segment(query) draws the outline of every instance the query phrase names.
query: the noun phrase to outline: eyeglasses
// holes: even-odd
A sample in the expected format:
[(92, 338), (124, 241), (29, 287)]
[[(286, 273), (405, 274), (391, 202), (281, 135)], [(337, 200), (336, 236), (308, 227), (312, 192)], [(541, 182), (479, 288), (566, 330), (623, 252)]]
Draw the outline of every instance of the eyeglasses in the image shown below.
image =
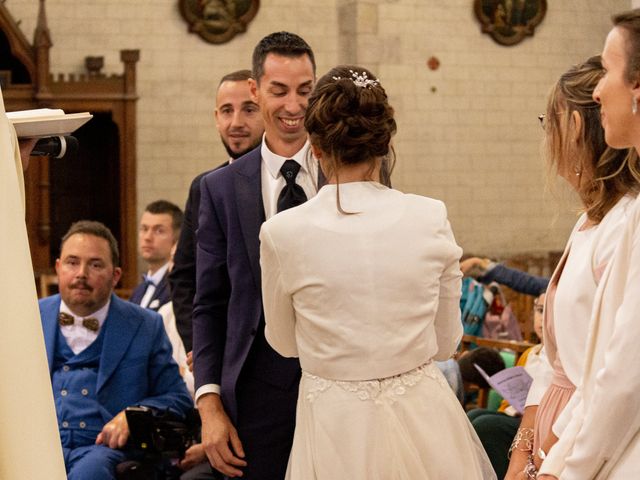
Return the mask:
[[(546, 118), (546, 114), (541, 114), (537, 117), (543, 130), (546, 130), (546, 124), (547, 126)], [(594, 105), (584, 105), (580, 107), (583, 110), (589, 110), (601, 108), (600, 107), (599, 103)], [(565, 111), (560, 111), (555, 113), (557, 114), (555, 115), (561, 115), (567, 112)]]

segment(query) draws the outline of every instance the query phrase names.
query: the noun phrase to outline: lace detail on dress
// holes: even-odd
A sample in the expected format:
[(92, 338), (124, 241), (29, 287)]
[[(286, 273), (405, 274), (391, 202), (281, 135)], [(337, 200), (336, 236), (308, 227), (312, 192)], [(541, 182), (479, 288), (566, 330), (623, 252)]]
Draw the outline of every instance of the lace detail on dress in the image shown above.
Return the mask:
[(408, 389), (416, 385), (425, 377), (435, 380), (444, 388), (449, 388), (441, 372), (435, 364), (429, 362), (405, 373), (381, 379), (361, 381), (343, 381), (326, 379), (303, 371), (302, 375), (307, 380), (305, 400), (312, 402), (322, 393), (335, 385), (348, 392), (352, 393), (359, 399), (363, 401), (373, 401), (377, 403), (383, 398), (393, 402), (406, 393)]

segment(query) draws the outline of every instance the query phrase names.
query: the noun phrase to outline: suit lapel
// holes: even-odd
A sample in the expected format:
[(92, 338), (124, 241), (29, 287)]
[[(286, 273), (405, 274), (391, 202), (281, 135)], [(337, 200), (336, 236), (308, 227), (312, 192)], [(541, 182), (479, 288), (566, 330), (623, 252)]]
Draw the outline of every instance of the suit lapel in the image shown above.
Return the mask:
[(105, 328), (103, 345), (100, 360), (97, 383), (98, 393), (114, 372), (122, 359), (141, 324), (139, 318), (132, 318), (124, 314), (122, 306), (123, 302), (112, 293), (111, 302), (107, 317), (103, 326)]
[(60, 307), (60, 297), (58, 296), (56, 300), (49, 305), (42, 313), (42, 323), (48, 364), (50, 373), (52, 370), (54, 353), (56, 346), (56, 338), (58, 327), (58, 323), (57, 319)]
[(261, 285), (259, 258), (259, 236), (260, 228), (265, 219), (261, 190), (261, 161), (260, 146), (247, 155), (246, 159), (239, 168), (234, 178), (234, 185), (240, 226), (249, 258), (251, 270), (256, 288), (260, 291)]
[(146, 290), (146, 288), (145, 283), (139, 283), (135, 288), (129, 300), (131, 302), (139, 305), (143, 297)]

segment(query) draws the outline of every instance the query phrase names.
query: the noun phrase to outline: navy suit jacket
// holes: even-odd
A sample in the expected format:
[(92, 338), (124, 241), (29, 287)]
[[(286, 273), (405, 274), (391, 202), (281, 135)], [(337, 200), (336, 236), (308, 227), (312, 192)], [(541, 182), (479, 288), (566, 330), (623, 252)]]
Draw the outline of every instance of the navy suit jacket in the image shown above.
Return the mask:
[[(259, 146), (227, 167), (213, 171), (202, 178), (199, 223), (197, 234), (197, 289), (194, 301), (193, 322), (193, 340), (195, 387), (213, 383), (220, 385), (223, 404), (231, 419), (237, 422), (236, 383), (257, 335), (264, 335), (259, 327), (263, 318), (259, 256), (259, 230), (265, 218), (261, 189), (261, 151)], [(265, 382), (284, 387), (292, 384), (291, 373), (299, 370), (298, 360), (279, 357), (277, 363), (260, 366)]]
[[(191, 184), (187, 201), (185, 206), (183, 223), (180, 232), (180, 236), (174, 256), (174, 264), (168, 278), (169, 279), (171, 298), (178, 332), (183, 342), (186, 352), (190, 352), (192, 348), (192, 324), (193, 304), (196, 288), (196, 232), (198, 228), (198, 220), (200, 201), (200, 184), (203, 177), (216, 169), (204, 172), (195, 177)], [(226, 162), (215, 169), (227, 166), (230, 162)]]
[[(157, 285), (148, 305), (146, 308), (150, 310), (157, 311), (165, 304), (171, 301), (170, 291), (168, 277), (168, 271), (162, 278), (158, 285)], [(146, 291), (146, 286), (145, 282), (141, 282), (133, 291), (129, 301), (139, 306)]]
[[(106, 330), (99, 364), (97, 384), (97, 396), (100, 403), (111, 416), (104, 418), (105, 423), (128, 406), (141, 405), (162, 409), (168, 409), (177, 414), (184, 415), (194, 406), (176, 363), (172, 360), (172, 348), (165, 331), (160, 315), (120, 299), (112, 294), (109, 310), (103, 326)], [(57, 336), (59, 328), (57, 319), (60, 308), (60, 294), (41, 299), (39, 303), (50, 374), (53, 363)]]

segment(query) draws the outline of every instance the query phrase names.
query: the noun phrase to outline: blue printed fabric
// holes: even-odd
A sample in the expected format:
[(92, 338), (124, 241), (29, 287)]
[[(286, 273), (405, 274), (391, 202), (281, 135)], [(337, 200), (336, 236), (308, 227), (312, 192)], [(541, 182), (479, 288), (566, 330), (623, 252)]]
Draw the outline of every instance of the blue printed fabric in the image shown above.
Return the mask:
[(483, 296), (484, 289), (482, 284), (469, 277), (465, 277), (462, 282), (462, 293), (460, 302), (461, 314), (463, 325), (463, 330), (465, 335), (481, 336), (483, 322), (488, 306)]

